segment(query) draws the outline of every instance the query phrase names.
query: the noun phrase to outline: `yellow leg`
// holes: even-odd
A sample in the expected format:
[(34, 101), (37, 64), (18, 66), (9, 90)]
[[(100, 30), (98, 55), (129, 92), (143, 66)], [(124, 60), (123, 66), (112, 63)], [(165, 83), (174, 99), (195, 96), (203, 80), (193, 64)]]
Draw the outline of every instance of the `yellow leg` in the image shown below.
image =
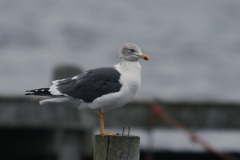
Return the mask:
[(117, 135), (117, 133), (109, 132), (104, 131), (104, 114), (100, 111), (99, 115), (100, 123), (100, 134), (103, 135)]

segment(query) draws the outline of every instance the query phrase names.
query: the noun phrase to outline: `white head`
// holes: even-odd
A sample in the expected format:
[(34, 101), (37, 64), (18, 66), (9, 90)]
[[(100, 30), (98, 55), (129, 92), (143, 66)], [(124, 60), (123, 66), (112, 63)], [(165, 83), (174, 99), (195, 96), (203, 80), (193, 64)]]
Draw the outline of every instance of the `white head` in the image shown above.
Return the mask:
[(129, 44), (125, 44), (120, 50), (118, 54), (119, 56), (119, 60), (122, 61), (138, 61), (139, 58), (146, 59), (144, 60), (149, 60), (149, 57), (146, 55), (142, 54), (140, 47), (132, 43), (127, 43)]

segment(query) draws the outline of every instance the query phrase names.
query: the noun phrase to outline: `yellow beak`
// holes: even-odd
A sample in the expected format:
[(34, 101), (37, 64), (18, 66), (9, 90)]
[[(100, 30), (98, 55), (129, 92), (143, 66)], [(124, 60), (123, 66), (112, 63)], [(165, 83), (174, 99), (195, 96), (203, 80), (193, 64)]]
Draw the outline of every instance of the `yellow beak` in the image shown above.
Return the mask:
[(143, 55), (138, 55), (140, 59), (141, 58), (145, 60), (149, 60), (149, 57), (147, 55), (141, 54)]

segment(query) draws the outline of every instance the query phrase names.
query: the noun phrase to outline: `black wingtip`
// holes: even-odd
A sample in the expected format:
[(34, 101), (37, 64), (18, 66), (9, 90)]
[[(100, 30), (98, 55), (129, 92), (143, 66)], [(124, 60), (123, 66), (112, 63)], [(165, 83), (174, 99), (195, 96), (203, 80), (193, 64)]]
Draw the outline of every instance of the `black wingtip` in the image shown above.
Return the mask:
[(24, 95), (34, 95), (34, 93), (27, 93)]
[(29, 93), (24, 94), (26, 95), (34, 95), (34, 91), (32, 90), (26, 90), (26, 92), (31, 92)]
[(27, 94), (26, 92), (25, 95), (31, 95), (46, 96), (52, 96), (50, 92), (49, 93), (49, 88), (40, 88), (38, 89), (26, 90)]

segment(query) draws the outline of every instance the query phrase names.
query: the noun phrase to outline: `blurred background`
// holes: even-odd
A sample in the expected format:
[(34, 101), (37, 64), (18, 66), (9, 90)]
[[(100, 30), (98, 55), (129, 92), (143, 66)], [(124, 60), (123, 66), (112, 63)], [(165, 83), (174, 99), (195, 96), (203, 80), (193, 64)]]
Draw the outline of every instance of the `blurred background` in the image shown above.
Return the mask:
[[(108, 0), (99, 1), (95, 0), (90, 1), (72, 0), (65, 1), (49, 0), (1, 0), (0, 5), (0, 136), (0, 159), (71, 160), (91, 160), (93, 153), (93, 135), (99, 131), (98, 116), (82, 112), (75, 108), (58, 104), (42, 106), (38, 105), (39, 97), (24, 97), (25, 90), (50, 86), (52, 80), (67, 77), (73, 76), (89, 69), (114, 65), (118, 63), (117, 53), (122, 46), (127, 43), (134, 43), (140, 46), (142, 52), (150, 57), (150, 61), (140, 61), (142, 68), (142, 84), (133, 101), (124, 107), (106, 114), (106, 127), (113, 131), (122, 132), (122, 127), (131, 126), (131, 134), (141, 136), (141, 160), (166, 159), (220, 159), (224, 157), (209, 152), (209, 148), (204, 147), (189, 137), (185, 128), (179, 127), (185, 131), (177, 130), (180, 123), (194, 131), (215, 149), (221, 153), (226, 153), (240, 158), (240, 76), (239, 72), (240, 64), (240, 1), (236, 0), (180, 0), (139, 1), (135, 0), (112, 1)], [(173, 123), (163, 115), (157, 115), (153, 107), (153, 102), (158, 103), (156, 105), (179, 123)]]

